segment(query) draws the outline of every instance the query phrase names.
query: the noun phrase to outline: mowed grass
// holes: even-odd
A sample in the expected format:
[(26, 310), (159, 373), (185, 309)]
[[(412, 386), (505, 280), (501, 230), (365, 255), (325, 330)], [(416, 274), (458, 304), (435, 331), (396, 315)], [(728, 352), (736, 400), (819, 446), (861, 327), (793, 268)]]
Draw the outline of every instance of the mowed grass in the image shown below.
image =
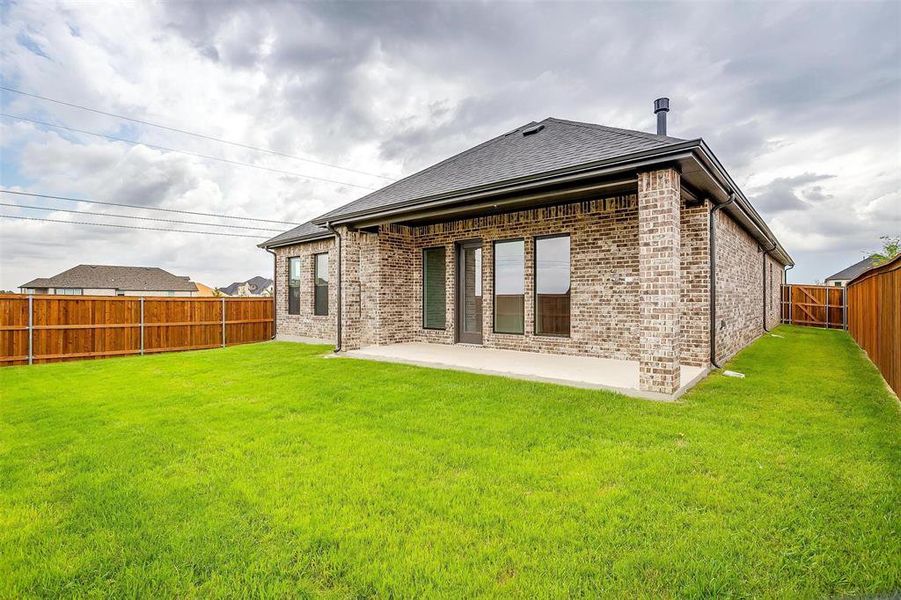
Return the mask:
[(329, 348), (272, 342), (212, 351), (1, 369), (0, 378), (0, 593), (7, 597), (138, 596), (142, 597), (423, 596), (817, 597), (901, 592), (901, 412), (877, 372), (845, 333), (783, 327), (744, 350), (729, 366), (748, 375), (744, 380), (713, 375), (678, 403), (657, 403), (605, 393), (447, 371), (325, 357)]

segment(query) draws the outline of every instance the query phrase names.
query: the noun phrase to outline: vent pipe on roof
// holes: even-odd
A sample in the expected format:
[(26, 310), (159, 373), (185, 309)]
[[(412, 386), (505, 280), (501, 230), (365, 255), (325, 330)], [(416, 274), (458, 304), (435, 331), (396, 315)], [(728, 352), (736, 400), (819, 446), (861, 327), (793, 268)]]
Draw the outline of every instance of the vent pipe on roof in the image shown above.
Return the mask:
[(667, 135), (667, 118), (666, 113), (669, 112), (669, 98), (664, 97), (654, 100), (654, 112), (657, 117), (657, 135)]

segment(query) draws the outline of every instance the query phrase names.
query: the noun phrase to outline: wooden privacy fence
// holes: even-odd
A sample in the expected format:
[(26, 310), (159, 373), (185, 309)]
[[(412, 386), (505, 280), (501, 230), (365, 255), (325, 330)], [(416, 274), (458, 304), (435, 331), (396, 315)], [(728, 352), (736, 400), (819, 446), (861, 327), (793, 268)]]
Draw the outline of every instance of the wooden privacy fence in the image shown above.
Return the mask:
[(845, 287), (789, 284), (782, 286), (782, 310), (781, 319), (783, 323), (807, 326), (844, 329), (847, 327), (846, 295)]
[(129, 355), (210, 348), (269, 340), (273, 335), (273, 302), (271, 298), (217, 298), (0, 295), (0, 366)]
[(860, 347), (864, 349), (897, 395), (901, 396), (901, 255), (884, 265), (871, 269), (848, 283), (848, 330)]

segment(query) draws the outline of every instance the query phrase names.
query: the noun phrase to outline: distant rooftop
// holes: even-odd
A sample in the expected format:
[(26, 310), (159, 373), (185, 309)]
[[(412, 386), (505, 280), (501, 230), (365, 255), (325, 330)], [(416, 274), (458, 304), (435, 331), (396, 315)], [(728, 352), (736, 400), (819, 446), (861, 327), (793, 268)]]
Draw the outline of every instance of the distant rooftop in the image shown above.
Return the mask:
[(874, 266), (873, 262), (876, 255), (872, 255), (826, 278), (826, 280), (851, 280)]
[(81, 264), (48, 278), (37, 278), (21, 285), (22, 288), (114, 289), (132, 291), (174, 291), (197, 292), (196, 285), (186, 276), (177, 276), (157, 267), (146, 267), (95, 265)]

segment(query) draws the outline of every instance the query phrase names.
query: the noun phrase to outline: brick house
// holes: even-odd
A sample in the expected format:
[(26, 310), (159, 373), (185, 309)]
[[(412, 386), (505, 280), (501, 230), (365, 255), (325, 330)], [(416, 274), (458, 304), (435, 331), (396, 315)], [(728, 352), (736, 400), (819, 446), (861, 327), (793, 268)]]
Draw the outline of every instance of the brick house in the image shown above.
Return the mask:
[(367, 195), (260, 244), (275, 256), (277, 330), (279, 339), (329, 340), (340, 350), (418, 341), (638, 361), (640, 390), (669, 396), (680, 388), (680, 365), (706, 367), (727, 359), (779, 321), (780, 282), (792, 260), (702, 139), (684, 140), (665, 135), (665, 106), (660, 106), (657, 134), (549, 118), (524, 125)]
[(142, 267), (81, 264), (48, 278), (37, 278), (21, 285), (20, 292), (25, 294), (116, 296), (158, 296), (191, 297), (202, 295), (197, 286), (188, 276), (178, 276), (157, 267)]

